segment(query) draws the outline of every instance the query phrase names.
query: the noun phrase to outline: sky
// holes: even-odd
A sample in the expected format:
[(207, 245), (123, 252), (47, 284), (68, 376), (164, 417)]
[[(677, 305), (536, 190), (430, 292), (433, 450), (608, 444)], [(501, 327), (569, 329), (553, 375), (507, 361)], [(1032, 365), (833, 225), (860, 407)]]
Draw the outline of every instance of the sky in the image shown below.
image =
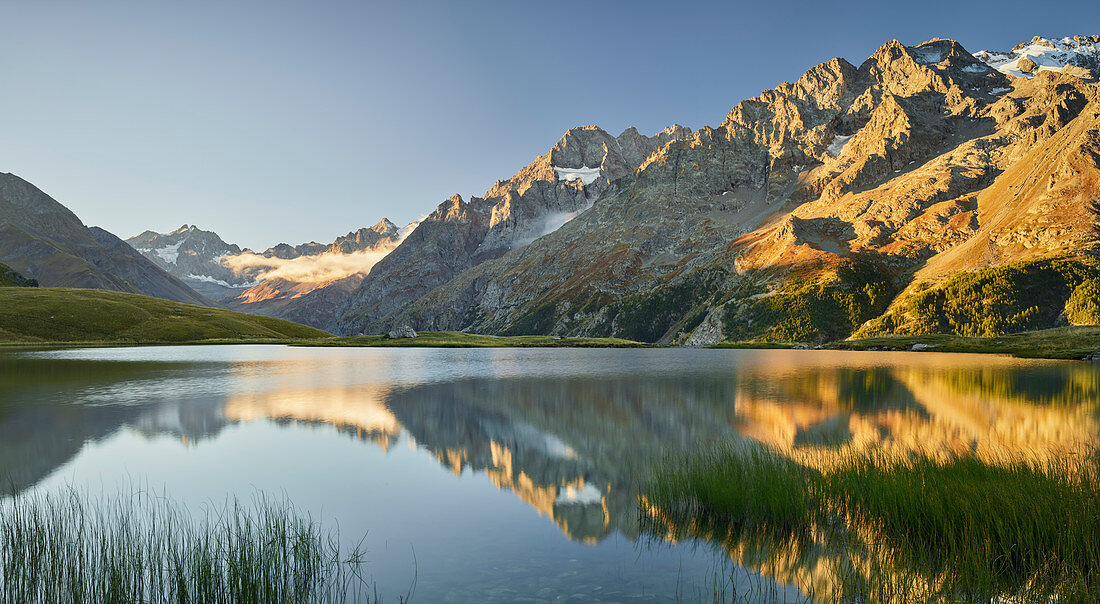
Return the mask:
[(187, 223), (218, 232), (227, 242), (262, 249), (280, 242), (326, 241), (386, 217), (401, 225), (425, 215), (452, 194), (479, 195), (550, 149), (570, 126), (595, 124), (616, 135), (631, 124), (649, 135), (675, 122), (692, 128), (719, 124), (732, 106), (837, 55), (858, 64), (891, 37), (912, 45), (937, 36), (955, 38), (971, 51), (1007, 49), (1032, 37), (1100, 33), (1100, 1), (1062, 1), (1056, 10), (1041, 10), (1035, 0), (987, 2), (660, 2), (593, 0), (585, 2), (325, 2), (214, 2), (5, 0), (0, 7), (0, 171), (22, 176), (77, 213), (86, 224), (101, 226), (124, 238), (149, 229), (165, 233)]

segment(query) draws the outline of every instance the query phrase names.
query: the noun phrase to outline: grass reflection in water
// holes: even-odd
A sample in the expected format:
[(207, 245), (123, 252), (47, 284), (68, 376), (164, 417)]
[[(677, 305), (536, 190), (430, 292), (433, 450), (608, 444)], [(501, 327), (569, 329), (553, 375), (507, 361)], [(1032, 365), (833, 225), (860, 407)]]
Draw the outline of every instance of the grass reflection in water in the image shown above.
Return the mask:
[(1094, 602), (1100, 600), (1100, 465), (1095, 451), (1052, 459), (991, 463), (970, 455), (944, 459), (920, 455), (903, 458), (861, 454), (814, 469), (767, 448), (746, 448), (705, 455), (663, 468), (641, 497), (643, 522), (649, 532), (672, 540), (701, 539), (721, 544), (738, 563), (797, 586), (814, 600), (833, 602)]

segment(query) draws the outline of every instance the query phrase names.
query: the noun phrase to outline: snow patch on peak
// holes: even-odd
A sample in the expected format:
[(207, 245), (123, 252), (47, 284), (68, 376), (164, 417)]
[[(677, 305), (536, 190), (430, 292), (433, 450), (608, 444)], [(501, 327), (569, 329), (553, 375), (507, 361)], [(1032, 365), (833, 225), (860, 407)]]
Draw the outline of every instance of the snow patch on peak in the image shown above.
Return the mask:
[(826, 151), (834, 158), (839, 157), (848, 141), (855, 135), (836, 135), (831, 143), (827, 147)]
[[(1008, 52), (992, 51), (981, 51), (974, 54), (975, 57), (1004, 74), (1019, 77), (1031, 78), (1037, 73), (1043, 71), (1060, 71), (1068, 65), (1087, 66), (1100, 64), (1100, 36), (1084, 36), (1064, 37), (1060, 39), (1049, 39), (1036, 36), (1029, 42), (1018, 45)], [(1035, 62), (1037, 69), (1033, 72), (1024, 72), (1019, 63), (1025, 59)]]
[(208, 275), (187, 274), (184, 278), (190, 280), (215, 284), (228, 288), (250, 288), (259, 285), (259, 281), (240, 284), (235, 285)]
[(585, 185), (589, 185), (600, 177), (600, 167), (591, 168), (587, 167), (575, 168), (565, 168), (554, 166), (553, 168), (557, 174), (558, 179), (566, 181), (579, 180)]
[(179, 254), (179, 249), (184, 241), (180, 241), (175, 244), (166, 246), (166, 247), (154, 250), (154, 253), (165, 262), (170, 264), (174, 264), (177, 262)]
[(930, 47), (921, 46), (909, 49), (914, 53), (916, 61), (921, 64), (934, 64), (939, 63), (944, 60), (947, 51), (943, 48), (928, 46)]

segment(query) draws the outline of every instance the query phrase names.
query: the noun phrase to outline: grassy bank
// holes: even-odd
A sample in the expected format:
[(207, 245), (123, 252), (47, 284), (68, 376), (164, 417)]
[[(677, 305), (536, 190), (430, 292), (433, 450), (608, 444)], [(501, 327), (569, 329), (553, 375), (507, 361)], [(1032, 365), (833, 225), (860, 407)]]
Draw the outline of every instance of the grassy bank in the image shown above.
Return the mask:
[(332, 337), (328, 333), (284, 320), (182, 303), (139, 295), (87, 289), (0, 287), (0, 343), (175, 343), (217, 340), (228, 342), (314, 339)]
[(943, 461), (921, 458), (900, 462), (860, 457), (826, 471), (813, 470), (764, 449), (722, 451), (663, 468), (657, 480), (645, 490), (642, 501), (647, 528), (660, 534), (699, 538), (719, 543), (744, 564), (802, 583), (803, 590), (824, 601), (942, 601), (1085, 602), (1100, 599), (1100, 467), (1094, 454), (1067, 457), (1063, 463), (1040, 467), (1021, 462), (997, 467), (967, 456)]
[(890, 335), (829, 343), (826, 348), (844, 350), (908, 350), (916, 346), (925, 350), (941, 352), (996, 353), (1026, 358), (1077, 359), (1100, 353), (1100, 326), (1069, 326), (993, 337), (970, 337), (944, 334), (911, 336)]
[(297, 342), (296, 345), (309, 346), (384, 347), (430, 347), (453, 348), (507, 347), (570, 347), (593, 348), (623, 348), (646, 347), (650, 345), (633, 341), (615, 338), (597, 338), (538, 336), (498, 336), (448, 331), (440, 332), (419, 332), (416, 338), (389, 338), (384, 335), (368, 335)]
[(32, 494), (0, 501), (0, 602), (223, 602), (246, 603), (293, 602), (367, 602), (377, 600), (366, 578), (359, 551), (341, 551), (338, 534), (326, 530), (288, 504), (259, 500), (249, 508), (234, 502), (197, 519), (164, 498), (141, 492), (100, 500), (75, 491), (60, 494)]

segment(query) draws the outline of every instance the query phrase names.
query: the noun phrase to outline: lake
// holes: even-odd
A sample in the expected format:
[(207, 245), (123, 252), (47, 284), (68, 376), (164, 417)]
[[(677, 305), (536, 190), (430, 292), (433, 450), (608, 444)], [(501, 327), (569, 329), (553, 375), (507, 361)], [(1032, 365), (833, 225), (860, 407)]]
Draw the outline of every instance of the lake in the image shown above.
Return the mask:
[(949, 354), (770, 350), (305, 348), (253, 345), (2, 351), (0, 358), (0, 492), (54, 491), (73, 485), (96, 493), (143, 488), (162, 491), (193, 509), (262, 493), (286, 498), (328, 524), (338, 524), (341, 537), (353, 545), (362, 541), (371, 575), (388, 602), (415, 586), (413, 602), (599, 601), (627, 602), (713, 599), (713, 592), (768, 594), (773, 601), (802, 601), (805, 588), (821, 580), (821, 560), (801, 558), (780, 563), (758, 552), (732, 551), (702, 541), (667, 539), (642, 527), (637, 491), (661, 461), (737, 442), (762, 443), (795, 457), (859, 451), (1051, 456), (1097, 444), (1100, 370), (1096, 364)]

